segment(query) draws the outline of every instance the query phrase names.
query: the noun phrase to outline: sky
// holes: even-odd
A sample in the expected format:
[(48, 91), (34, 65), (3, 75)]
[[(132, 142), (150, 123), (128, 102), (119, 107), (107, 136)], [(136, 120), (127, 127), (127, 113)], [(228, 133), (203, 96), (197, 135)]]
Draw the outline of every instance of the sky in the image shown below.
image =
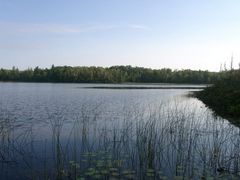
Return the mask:
[(0, 68), (12, 68), (13, 66), (24, 69), (38, 66), (44, 68), (52, 65), (85, 66), (100, 66), (107, 67), (115, 65), (130, 65), (157, 69), (161, 68), (207, 70), (214, 71), (218, 71), (221, 63), (226, 63), (228, 68), (233, 55), (234, 65), (237, 68), (240, 61), (240, 0), (191, 0), (0, 0)]

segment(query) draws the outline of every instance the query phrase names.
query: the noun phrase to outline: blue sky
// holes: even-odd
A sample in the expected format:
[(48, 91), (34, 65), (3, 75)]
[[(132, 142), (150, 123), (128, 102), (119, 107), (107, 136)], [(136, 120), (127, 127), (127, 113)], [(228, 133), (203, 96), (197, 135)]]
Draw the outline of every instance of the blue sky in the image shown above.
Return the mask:
[(5, 68), (10, 68), (15, 65), (21, 69), (38, 66), (43, 67), (49, 67), (53, 64), (58, 65), (83, 66), (100, 66), (127, 65), (156, 68), (162, 68), (167, 67), (175, 69), (206, 69), (215, 71), (219, 70), (220, 64), (226, 61), (229, 65), (233, 53), (235, 68), (240, 60), (240, 0), (203, 0), (199, 1), (191, 0), (91, 0), (0, 0), (0, 67)]

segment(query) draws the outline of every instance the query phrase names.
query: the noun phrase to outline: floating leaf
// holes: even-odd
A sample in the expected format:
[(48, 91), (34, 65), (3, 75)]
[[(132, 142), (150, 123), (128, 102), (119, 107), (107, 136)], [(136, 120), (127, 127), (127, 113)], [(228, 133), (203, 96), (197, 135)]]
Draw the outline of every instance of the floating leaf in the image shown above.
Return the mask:
[(74, 164), (76, 162), (72, 161), (69, 161), (70, 164)]
[(129, 174), (125, 175), (125, 178), (130, 179), (134, 179), (135, 177), (136, 176), (132, 174)]
[(153, 169), (147, 169), (147, 173), (154, 173), (156, 171)]
[(115, 176), (119, 176), (119, 173), (114, 172), (110, 175)]
[(163, 176), (159, 179), (165, 180), (169, 179), (165, 176)]
[(174, 180), (182, 180), (184, 178), (180, 176), (176, 176), (175, 175)]
[(154, 174), (152, 173), (147, 173), (147, 176), (150, 177), (154, 177)]
[(85, 180), (85, 178), (83, 177), (79, 177), (75, 180)]

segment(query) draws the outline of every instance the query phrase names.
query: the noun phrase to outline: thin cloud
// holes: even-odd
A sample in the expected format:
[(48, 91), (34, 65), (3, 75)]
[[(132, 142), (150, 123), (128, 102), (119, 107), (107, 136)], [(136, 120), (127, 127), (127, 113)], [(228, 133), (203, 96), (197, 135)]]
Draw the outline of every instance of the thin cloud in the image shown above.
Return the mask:
[(2, 34), (17, 33), (15, 34), (23, 33), (21, 34), (32, 33), (67, 33), (71, 34), (78, 33), (97, 32), (113, 30), (135, 29), (138, 30), (148, 30), (151, 29), (143, 25), (133, 24), (125, 26), (123, 25), (91, 25), (87, 26), (73, 25), (53, 24), (47, 23), (41, 23), (43, 24), (37, 23), (6, 23), (0, 22), (0, 35)]
[(151, 28), (143, 25), (133, 24), (128, 26), (130, 27), (129, 28), (133, 29), (142, 30), (150, 30)]
[(43, 23), (45, 24), (33, 23), (0, 23), (0, 31), (1, 33), (6, 32), (25, 33), (78, 33), (103, 30), (108, 30), (116, 28), (116, 26), (109, 25), (93, 26), (83, 26), (71, 25), (53, 24)]
[(0, 43), (0, 49), (3, 50), (14, 50), (12, 49), (17, 50), (39, 50), (48, 48), (48, 45), (44, 44), (36, 43), (17, 43), (11, 42), (13, 43)]

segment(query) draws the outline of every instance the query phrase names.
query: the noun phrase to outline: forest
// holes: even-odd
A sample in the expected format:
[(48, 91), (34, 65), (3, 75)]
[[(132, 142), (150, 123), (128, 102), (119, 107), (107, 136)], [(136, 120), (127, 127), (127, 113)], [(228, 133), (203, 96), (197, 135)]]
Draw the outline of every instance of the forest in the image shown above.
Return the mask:
[(100, 67), (90, 66), (92, 67), (81, 66), (83, 67), (59, 66), (55, 66), (53, 64), (51, 68), (44, 68), (35, 67), (34, 69), (30, 68), (24, 70), (20, 70), (14, 66), (12, 69), (0, 69), (0, 81), (9, 82), (39, 82), (74, 83), (180, 83), (203, 84), (207, 84), (212, 83), (216, 81), (220, 78), (219, 73), (199, 70), (173, 70), (168, 68), (158, 69), (153, 69), (140, 67), (124, 66)]

